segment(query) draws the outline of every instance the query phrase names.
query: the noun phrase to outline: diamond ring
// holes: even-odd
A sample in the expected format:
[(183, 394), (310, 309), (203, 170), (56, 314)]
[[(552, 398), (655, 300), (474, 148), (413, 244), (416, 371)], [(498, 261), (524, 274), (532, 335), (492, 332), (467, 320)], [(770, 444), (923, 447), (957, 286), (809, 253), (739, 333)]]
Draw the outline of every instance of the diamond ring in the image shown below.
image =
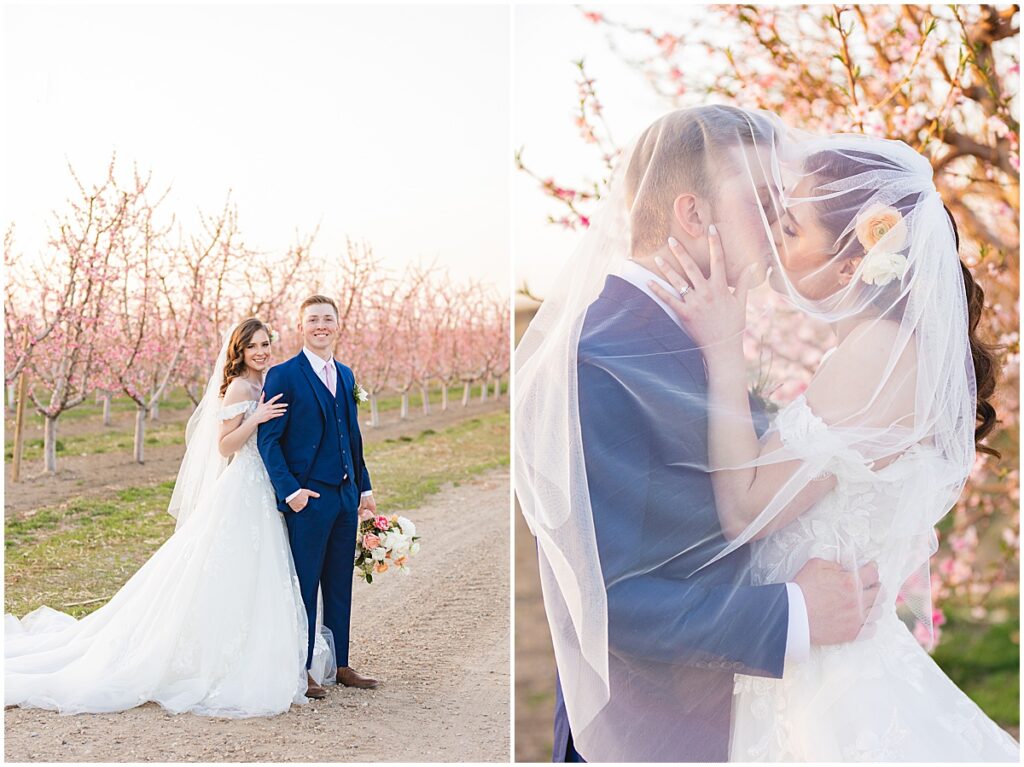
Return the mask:
[(678, 290), (679, 294), (681, 298), (685, 298), (686, 294), (690, 291), (691, 287), (689, 285), (685, 285)]

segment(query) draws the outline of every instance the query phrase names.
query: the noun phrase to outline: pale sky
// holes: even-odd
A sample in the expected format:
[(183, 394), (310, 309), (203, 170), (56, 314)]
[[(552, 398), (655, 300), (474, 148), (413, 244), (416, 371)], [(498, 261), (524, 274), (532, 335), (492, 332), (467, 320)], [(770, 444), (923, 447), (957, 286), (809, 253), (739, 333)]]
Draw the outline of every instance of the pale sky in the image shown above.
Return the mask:
[[(580, 188), (582, 180), (598, 178), (603, 167), (598, 151), (583, 142), (572, 119), (578, 102), (574, 60), (585, 57), (588, 75), (593, 78), (614, 138), (620, 146), (637, 136), (649, 123), (673, 107), (656, 94), (640, 72), (630, 67), (609, 45), (605, 29), (586, 20), (579, 9), (569, 6), (518, 6), (514, 11), (514, 26), (513, 144), (524, 149), (524, 159), (532, 170), (559, 183)], [(515, 283), (517, 289), (525, 279), (533, 293), (543, 297), (564, 262), (568, 260), (581, 234), (546, 223), (547, 214), (562, 215), (564, 208), (544, 196), (532, 179), (517, 171), (513, 180)], [(702, 9), (682, 6), (624, 6), (584, 4), (584, 9), (603, 12), (611, 18), (635, 25), (650, 25), (657, 31), (686, 28), (688, 24), (700, 23)]]
[(2, 45), (4, 119), (2, 223), (16, 222), (17, 240), (27, 258), (42, 243), (50, 210), (61, 205), (74, 188), (65, 166), (70, 160), (85, 183), (101, 179), (113, 149), (127, 173), (133, 160), (154, 171), (155, 186), (174, 185), (168, 208), (190, 223), (197, 207), (217, 211), (231, 187), (246, 242), (263, 250), (281, 251), (294, 241), (294, 230), (311, 231), (320, 220), (319, 252), (335, 252), (348, 236), (367, 239), (394, 269), (421, 258), (449, 266), (456, 279), (474, 278), (506, 288), (509, 278), (509, 8), (500, 6), (65, 6), (5, 6)]

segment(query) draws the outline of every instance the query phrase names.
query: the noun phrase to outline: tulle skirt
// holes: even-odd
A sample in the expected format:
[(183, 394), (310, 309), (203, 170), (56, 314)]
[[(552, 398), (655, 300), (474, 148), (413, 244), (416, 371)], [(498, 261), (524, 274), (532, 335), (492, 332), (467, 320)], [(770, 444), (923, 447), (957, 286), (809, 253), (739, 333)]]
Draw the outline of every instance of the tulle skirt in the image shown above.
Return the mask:
[(736, 676), (730, 761), (747, 762), (1018, 762), (1020, 746), (945, 675), (894, 613), (879, 621), (874, 637), (839, 646), (813, 647), (808, 661), (787, 666), (783, 680)]

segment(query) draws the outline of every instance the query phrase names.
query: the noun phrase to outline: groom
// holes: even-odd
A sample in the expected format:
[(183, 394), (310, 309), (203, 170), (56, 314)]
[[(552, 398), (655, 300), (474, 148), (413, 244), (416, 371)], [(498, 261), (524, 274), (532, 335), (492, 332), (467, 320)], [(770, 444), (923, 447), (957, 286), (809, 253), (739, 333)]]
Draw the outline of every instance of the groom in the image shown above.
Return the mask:
[[(361, 675), (348, 666), (348, 655), (354, 556), (359, 512), (376, 510), (365, 462), (357, 416), (353, 371), (333, 358), (339, 332), (337, 304), (329, 297), (314, 294), (301, 303), (299, 331), (305, 344), (297, 356), (268, 370), (264, 390), (267, 401), (280, 393), (288, 408), (285, 415), (259, 425), (258, 446), (288, 527), (289, 539), (308, 620), (307, 670), (311, 667), (317, 620), (318, 586), (323, 592), (323, 623), (333, 634), (337, 659), (336, 682), (350, 687), (375, 688), (379, 682)], [(327, 692), (307, 674), (307, 697), (324, 698)]]
[[(586, 753), (592, 760), (665, 761), (727, 761), (734, 673), (779, 678), (788, 664), (806, 658), (811, 644), (835, 644), (854, 640), (868, 612), (877, 571), (870, 563), (855, 578), (823, 560), (810, 560), (791, 583), (751, 586), (748, 579), (749, 553), (746, 546), (694, 573), (724, 543), (708, 473), (684, 465), (708, 466), (707, 382), (702, 355), (677, 320), (647, 284), (652, 280), (675, 292), (659, 275), (654, 257), (674, 263), (665, 242), (674, 236), (707, 274), (709, 259), (706, 231), (713, 222), (722, 235), (728, 281), (734, 285), (744, 270), (764, 260), (768, 245), (759, 221), (742, 220), (756, 214), (747, 167), (759, 167), (756, 146), (771, 145), (771, 126), (754, 124), (744, 113), (728, 107), (714, 106), (673, 112), (651, 125), (636, 146), (624, 181), (631, 206), (630, 257), (618, 274), (608, 276), (600, 296), (589, 306), (579, 338), (577, 365), (579, 418), (596, 541), (606, 583), (611, 694), (622, 703), (616, 710), (635, 712), (634, 721), (604, 723), (627, 732), (644, 732), (643, 753)], [(585, 761), (575, 747), (560, 681), (556, 690), (554, 761)], [(632, 564), (638, 552), (663, 565), (637, 575)], [(604, 743), (616, 739), (602, 732)]]

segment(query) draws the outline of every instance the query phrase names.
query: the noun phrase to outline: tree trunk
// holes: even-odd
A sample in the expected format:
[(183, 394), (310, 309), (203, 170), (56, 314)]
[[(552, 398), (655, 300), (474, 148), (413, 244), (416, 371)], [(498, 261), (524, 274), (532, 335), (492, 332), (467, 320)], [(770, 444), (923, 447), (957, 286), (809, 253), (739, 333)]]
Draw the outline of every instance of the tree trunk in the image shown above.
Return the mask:
[(27, 387), (27, 375), (24, 371), (19, 375), (16, 407), (15, 428), (13, 446), (11, 480), (15, 483), (20, 481), (20, 473), (24, 442), (24, 417), (26, 405)]
[(489, 380), (486, 378), (481, 378), (481, 385), (480, 402), (484, 403), (488, 400), (489, 384)]
[(137, 406), (135, 422), (135, 430), (133, 452), (133, 457), (136, 462), (140, 464), (144, 464), (144, 441), (145, 431), (146, 409), (141, 406)]
[(471, 392), (471, 385), (468, 379), (464, 384), (464, 389), (462, 399), (462, 406), (464, 407), (468, 406), (470, 398)]
[(420, 388), (422, 404), (422, 411), (424, 415), (430, 414), (430, 408), (429, 391), (427, 386), (421, 386)]
[(448, 407), (448, 391), (449, 387), (447, 382), (442, 382), (442, 400), (441, 407), (442, 411), (447, 411)]
[(371, 416), (369, 425), (374, 428), (379, 427), (380, 421), (377, 394), (370, 394), (369, 398), (370, 404)]
[(57, 434), (57, 417), (45, 416), (44, 433), (44, 472), (51, 474), (55, 474), (57, 470), (56, 448)]
[(400, 419), (405, 421), (409, 416), (409, 395), (407, 391), (401, 393), (400, 415)]
[(157, 398), (153, 403), (150, 409), (149, 416), (149, 420), (154, 421), (159, 421), (159, 410), (160, 398)]
[(103, 398), (103, 426), (112, 426), (112, 417), (111, 410), (112, 396), (109, 392), (105, 392)]
[(7, 397), (8, 409), (12, 411), (16, 409), (17, 405), (16, 387), (13, 383), (7, 384)]

